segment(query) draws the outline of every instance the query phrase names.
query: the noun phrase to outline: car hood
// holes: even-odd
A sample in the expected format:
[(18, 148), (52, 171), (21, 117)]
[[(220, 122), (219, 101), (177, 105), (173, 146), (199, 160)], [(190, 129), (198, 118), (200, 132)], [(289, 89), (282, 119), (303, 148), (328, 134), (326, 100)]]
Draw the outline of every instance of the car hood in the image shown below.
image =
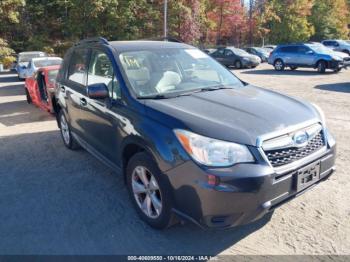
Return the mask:
[(238, 89), (226, 89), (197, 93), (190, 95), (167, 99), (153, 100), (146, 100), (145, 105), (148, 116), (166, 125), (170, 128), (182, 128), (208, 137), (249, 145), (256, 145), (257, 137), (273, 132), (280, 131), (294, 125), (313, 120), (319, 119), (318, 114), (312, 106), (299, 100), (271, 91), (252, 86), (248, 86)]
[(254, 61), (258, 61), (261, 59), (259, 57), (255, 55), (250, 54), (248, 55), (244, 55), (240, 57), (244, 58), (248, 58), (250, 60)]
[(343, 59), (347, 58), (348, 56), (349, 58), (349, 55), (343, 52), (335, 51), (333, 51), (333, 53), (334, 55)]

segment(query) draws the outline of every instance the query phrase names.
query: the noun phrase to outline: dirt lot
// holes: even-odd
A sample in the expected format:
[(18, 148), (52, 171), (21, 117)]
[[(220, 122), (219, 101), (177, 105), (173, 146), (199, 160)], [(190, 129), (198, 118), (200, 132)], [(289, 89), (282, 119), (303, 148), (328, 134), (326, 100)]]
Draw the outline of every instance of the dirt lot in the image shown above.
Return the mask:
[(269, 222), (267, 218), (250, 225), (223, 231), (204, 231), (190, 224), (176, 226), (164, 231), (153, 230), (139, 220), (130, 202), (121, 177), (116, 174), (83, 150), (72, 152), (64, 148), (53, 117), (26, 103), (23, 88), (23, 82), (17, 82), (15, 75), (0, 74), (0, 254), (213, 254), (350, 254), (350, 182), (348, 168), (350, 161), (350, 70), (335, 74), (331, 73), (322, 75), (310, 70), (278, 73), (274, 71), (267, 65), (263, 65), (254, 70), (245, 70), (235, 71), (240, 78), (251, 83), (314, 102), (324, 109), (330, 130), (337, 139), (338, 146), (337, 173), (328, 180), (296, 199), (278, 209)]

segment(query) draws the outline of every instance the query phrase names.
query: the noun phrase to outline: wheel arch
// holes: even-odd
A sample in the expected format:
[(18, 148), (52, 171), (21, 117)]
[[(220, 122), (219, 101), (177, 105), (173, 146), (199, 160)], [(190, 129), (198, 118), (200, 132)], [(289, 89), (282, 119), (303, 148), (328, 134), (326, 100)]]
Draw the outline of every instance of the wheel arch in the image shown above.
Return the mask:
[(155, 152), (155, 150), (151, 148), (151, 147), (148, 142), (147, 142), (143, 139), (141, 137), (135, 136), (130, 136), (125, 139), (121, 147), (120, 155), (122, 171), (124, 179), (125, 182), (126, 180), (126, 169), (129, 162), (132, 157), (136, 154), (140, 152), (144, 152), (148, 154), (155, 162), (158, 165), (159, 162), (157, 161), (159, 158)]

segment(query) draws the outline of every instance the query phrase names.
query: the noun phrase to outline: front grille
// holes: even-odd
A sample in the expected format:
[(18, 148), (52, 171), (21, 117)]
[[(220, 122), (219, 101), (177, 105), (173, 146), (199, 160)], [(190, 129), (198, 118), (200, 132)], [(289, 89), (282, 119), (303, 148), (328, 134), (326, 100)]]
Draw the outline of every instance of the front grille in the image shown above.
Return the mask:
[(302, 147), (292, 147), (280, 149), (276, 149), (267, 151), (265, 151), (265, 153), (268, 159), (273, 167), (279, 167), (293, 162), (308, 156), (322, 148), (325, 144), (324, 137), (322, 131), (320, 131), (317, 135), (310, 140), (306, 146)]

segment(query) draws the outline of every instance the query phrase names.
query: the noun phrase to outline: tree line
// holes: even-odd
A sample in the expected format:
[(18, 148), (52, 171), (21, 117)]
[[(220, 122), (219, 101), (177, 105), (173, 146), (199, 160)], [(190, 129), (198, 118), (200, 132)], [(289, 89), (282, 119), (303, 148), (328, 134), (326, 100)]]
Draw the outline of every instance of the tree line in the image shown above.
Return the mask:
[[(168, 0), (168, 35), (185, 42), (200, 46), (211, 46), (229, 44), (237, 46), (248, 45), (261, 45), (265, 43), (277, 44), (281, 43), (306, 41), (310, 40), (319, 41), (323, 39), (336, 38), (348, 39), (349, 33), (349, 16), (350, 0)], [(28, 50), (41, 50), (62, 55), (66, 49), (79, 39), (94, 36), (102, 36), (112, 40), (145, 39), (161, 37), (163, 33), (163, 8), (164, 0), (0, 0), (0, 59), (10, 60), (11, 53)]]

